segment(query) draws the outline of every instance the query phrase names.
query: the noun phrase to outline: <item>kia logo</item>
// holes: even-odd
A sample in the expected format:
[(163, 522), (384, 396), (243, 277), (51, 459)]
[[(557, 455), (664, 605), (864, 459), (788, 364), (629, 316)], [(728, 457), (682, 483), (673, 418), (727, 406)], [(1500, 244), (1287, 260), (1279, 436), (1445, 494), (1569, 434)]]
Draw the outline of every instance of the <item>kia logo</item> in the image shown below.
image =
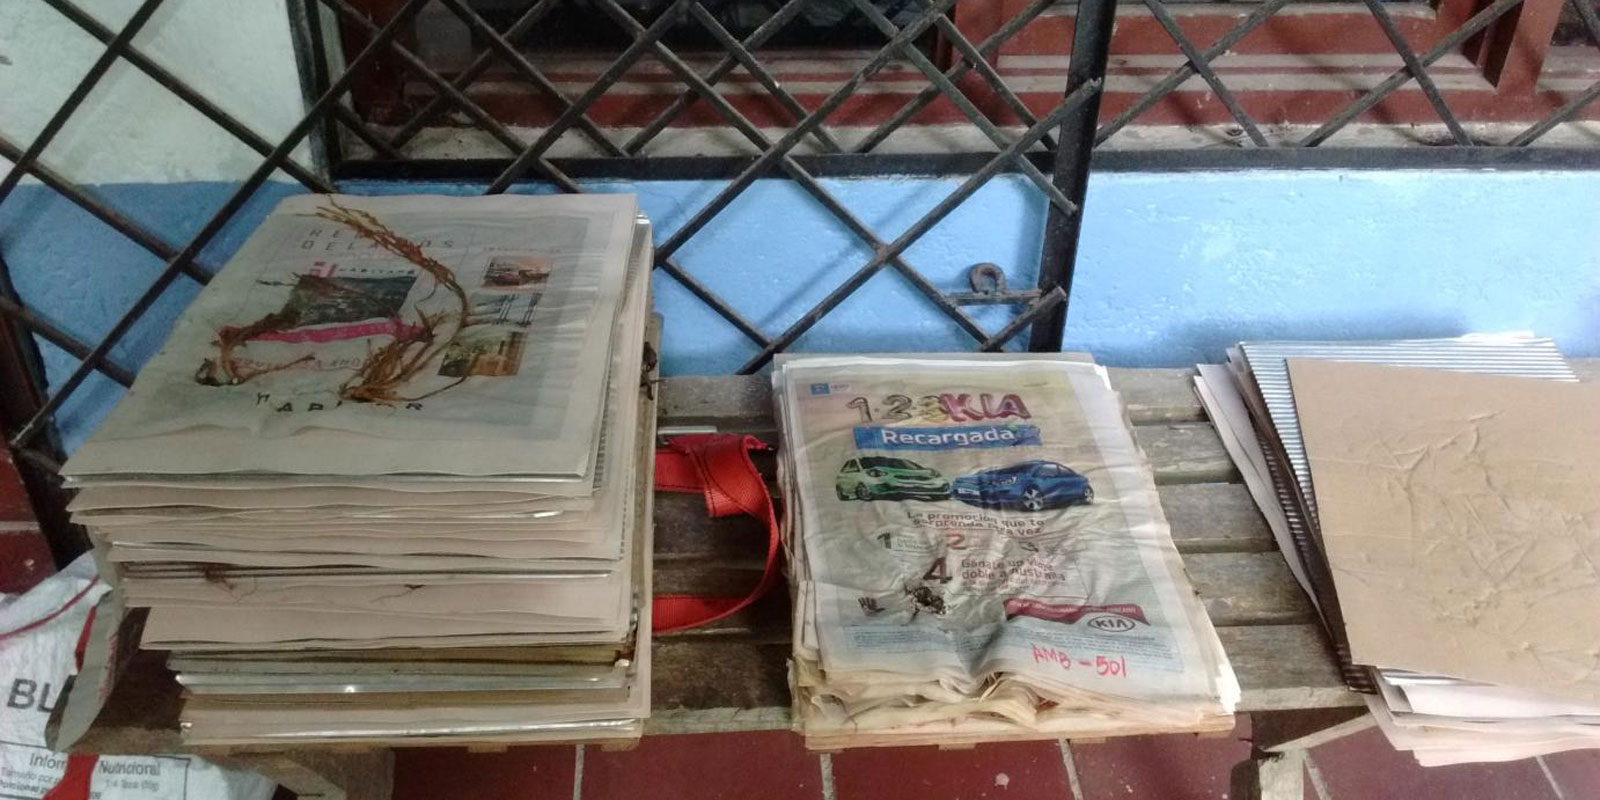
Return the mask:
[(1119, 616), (1106, 615), (1094, 617), (1086, 622), (1089, 626), (1098, 630), (1112, 633), (1129, 631), (1133, 629), (1136, 623), (1132, 620)]

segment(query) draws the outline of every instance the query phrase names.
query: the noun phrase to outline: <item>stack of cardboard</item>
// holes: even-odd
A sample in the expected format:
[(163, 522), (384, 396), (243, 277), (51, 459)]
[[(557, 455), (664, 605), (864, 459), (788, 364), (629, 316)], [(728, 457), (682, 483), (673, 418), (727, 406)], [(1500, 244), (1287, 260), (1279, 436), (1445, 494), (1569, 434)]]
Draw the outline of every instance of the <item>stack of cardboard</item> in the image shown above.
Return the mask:
[(149, 609), (142, 646), (173, 651), (169, 663), (186, 689), (184, 736), (194, 743), (231, 744), (276, 741), (569, 740), (637, 736), (648, 709), (652, 407), (641, 390), (649, 322), (649, 230), (630, 198), (375, 198), (307, 196), (285, 200), (199, 296), (116, 410), (62, 471), (80, 491), (72, 506), (126, 606)]
[(1150, 468), (1135, 443), (1103, 368), (1065, 357), (833, 357), (782, 358), (774, 378), (784, 441), (783, 480), (788, 512), (785, 533), (796, 600), (792, 671), (796, 724), (813, 748), (1229, 730), (1239, 691), (1225, 653), (1185, 574), (1162, 513)]
[(1600, 386), (1579, 384), (1551, 342), (1522, 336), (1474, 336), (1451, 340), (1362, 343), (1244, 343), (1225, 370), (1203, 367), (1198, 383), (1203, 399), (1275, 531), (1292, 569), (1314, 598), (1352, 687), (1368, 693), (1368, 705), (1393, 744), (1427, 765), (1514, 759), (1574, 748), (1600, 747), (1600, 674), (1592, 668), (1600, 645), (1600, 586), (1593, 567), (1600, 548), (1600, 415)]

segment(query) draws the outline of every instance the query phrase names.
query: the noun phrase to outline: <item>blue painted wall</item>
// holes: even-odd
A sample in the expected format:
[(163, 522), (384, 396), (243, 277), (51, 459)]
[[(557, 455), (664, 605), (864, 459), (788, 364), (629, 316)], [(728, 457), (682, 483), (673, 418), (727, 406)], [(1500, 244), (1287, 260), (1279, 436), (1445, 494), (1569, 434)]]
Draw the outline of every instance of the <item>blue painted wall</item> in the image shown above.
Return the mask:
[[(1600, 356), (1600, 174), (1585, 172), (1259, 172), (1097, 175), (1091, 180), (1084, 234), (1065, 343), (1117, 366), (1176, 366), (1219, 359), (1225, 346), (1242, 338), (1339, 338), (1454, 335), (1462, 332), (1525, 329), (1554, 337), (1571, 356)], [(777, 333), (868, 259), (870, 252), (796, 187), (779, 180), (759, 182), (679, 252), (679, 263), (768, 332)], [(105, 332), (157, 274), (161, 263), (49, 191), (29, 185), (0, 206), (0, 248), (24, 297), (64, 327), (91, 342)], [(988, 185), (908, 252), (906, 258), (943, 289), (964, 289), (967, 266), (989, 260), (1005, 268), (1014, 287), (1033, 284), (1045, 202), (1023, 180), (1003, 178)], [(968, 349), (968, 339), (897, 276), (885, 271), (800, 339), (796, 349), (812, 351), (933, 350)], [(656, 304), (667, 320), (662, 357), (666, 374), (721, 373), (736, 369), (756, 348), (664, 274), (655, 275)], [(231, 192), (228, 184), (106, 185), (93, 189), (142, 223), (180, 245)], [(859, 217), (890, 240), (957, 185), (956, 179), (889, 179), (825, 181)], [(719, 182), (604, 183), (604, 191), (635, 192), (664, 237), (716, 193)], [(182, 278), (114, 355), (135, 369), (159, 347), (168, 324), (194, 294), (193, 283)], [(76, 442), (107, 411), (121, 389), (98, 377), (64, 410), (63, 429)], [(205, 253), (207, 263), (220, 265), (279, 199), (299, 189), (273, 184)], [(344, 186), (350, 193), (475, 193), (476, 185), (357, 183)], [(71, 357), (47, 347), (52, 381), (61, 380), (75, 364)], [(992, 331), (1010, 317), (1007, 310), (974, 308), (972, 313)]]

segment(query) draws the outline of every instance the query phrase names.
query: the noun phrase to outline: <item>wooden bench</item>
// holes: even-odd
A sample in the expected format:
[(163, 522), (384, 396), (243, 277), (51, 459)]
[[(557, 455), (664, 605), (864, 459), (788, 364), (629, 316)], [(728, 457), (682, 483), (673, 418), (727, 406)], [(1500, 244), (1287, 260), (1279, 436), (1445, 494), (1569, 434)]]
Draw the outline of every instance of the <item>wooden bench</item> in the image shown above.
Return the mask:
[[(1217, 629), (1243, 690), (1240, 712), (1252, 713), (1259, 758), (1236, 775), (1240, 785), (1256, 785), (1256, 771), (1277, 796), (1300, 798), (1298, 745), (1324, 741), (1330, 729), (1344, 734), (1368, 725), (1362, 700), (1342, 682), (1312, 606), (1292, 577), (1265, 523), (1193, 391), (1191, 369), (1110, 369), (1111, 383), (1122, 395), (1137, 440), (1151, 461), (1166, 515), (1192, 581)], [(647, 735), (785, 729), (791, 727), (786, 662), (791, 645), (788, 596), (777, 593), (748, 610), (706, 627), (658, 639), (654, 652), (654, 709)], [(760, 575), (766, 534), (756, 521), (742, 517), (709, 520), (698, 496), (662, 494), (656, 498), (656, 590), (739, 594)], [(659, 422), (663, 429), (713, 427), (776, 441), (768, 377), (678, 377), (662, 382)]]
[[(1217, 627), (1243, 691), (1239, 712), (1252, 714), (1255, 758), (1236, 769), (1236, 797), (1301, 798), (1303, 749), (1372, 725), (1361, 698), (1344, 686), (1312, 607), (1290, 574), (1267, 527), (1192, 390), (1190, 369), (1111, 369), (1111, 382), (1122, 394), (1137, 439), (1151, 461), (1172, 534), (1195, 587)], [(788, 597), (778, 592), (743, 612), (703, 628), (658, 639), (654, 647), (653, 712), (646, 735), (778, 730), (791, 727), (786, 662), (790, 647)], [(710, 520), (698, 495), (659, 494), (655, 501), (655, 588), (658, 593), (743, 593), (760, 576), (767, 534), (759, 523), (744, 517)], [(260, 770), (305, 797), (383, 800), (389, 795), (389, 751), (343, 747), (266, 752), (201, 750), (201, 755)], [(80, 750), (110, 753), (184, 752), (176, 728), (180, 692), (152, 653), (149, 669), (134, 670)], [(659, 421), (664, 429), (709, 427), (776, 440), (767, 377), (675, 377), (661, 382)], [(1575, 362), (1586, 376), (1600, 375), (1600, 359)], [(770, 476), (774, 463), (769, 455), (757, 462)]]

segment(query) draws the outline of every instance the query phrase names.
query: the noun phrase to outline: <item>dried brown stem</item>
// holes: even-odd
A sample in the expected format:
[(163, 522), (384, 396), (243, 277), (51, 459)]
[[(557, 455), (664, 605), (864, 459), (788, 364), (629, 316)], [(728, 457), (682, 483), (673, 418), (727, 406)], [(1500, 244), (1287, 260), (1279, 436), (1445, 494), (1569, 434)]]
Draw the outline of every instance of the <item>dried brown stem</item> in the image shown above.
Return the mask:
[[(348, 208), (329, 198), (328, 205), (317, 209), (316, 216), (348, 227), (385, 250), (418, 266), (435, 280), (435, 289), (412, 306), (420, 319), (417, 325), (398, 325), (394, 340), (369, 352), (360, 367), (339, 389), (341, 399), (387, 405), (424, 399), (460, 384), (462, 379), (416, 397), (401, 397), (399, 389), (426, 369), (466, 323), (470, 308), (467, 296), (450, 269), (425, 253), (421, 246), (393, 231), (368, 211)], [(290, 330), (301, 324), (301, 314), (282, 309), (242, 327), (219, 329), (216, 342), (218, 358), (204, 360), (193, 378), (202, 385), (239, 385), (255, 378), (314, 360), (311, 354), (280, 364), (250, 367), (240, 364), (235, 353), (251, 340), (272, 333)], [(441, 285), (457, 298), (457, 311), (422, 312), (418, 305), (431, 298)], [(328, 293), (352, 291), (325, 280), (319, 289)], [(439, 336), (439, 328), (454, 319), (455, 329), (448, 338)], [(301, 275), (299, 281), (323, 280), (315, 276)]]
[[(370, 353), (357, 373), (340, 388), (341, 399), (390, 405), (421, 399), (401, 397), (398, 389), (425, 369), (454, 337), (439, 337), (436, 330), (451, 316), (444, 312), (425, 314), (419, 311), (421, 325)], [(362, 237), (421, 268), (456, 297), (459, 306), (455, 317), (456, 331), (465, 326), (470, 307), (467, 296), (450, 269), (425, 253), (420, 245), (394, 232), (373, 215), (363, 210), (346, 208), (330, 198), (328, 206), (317, 209), (317, 216), (349, 227)]]

